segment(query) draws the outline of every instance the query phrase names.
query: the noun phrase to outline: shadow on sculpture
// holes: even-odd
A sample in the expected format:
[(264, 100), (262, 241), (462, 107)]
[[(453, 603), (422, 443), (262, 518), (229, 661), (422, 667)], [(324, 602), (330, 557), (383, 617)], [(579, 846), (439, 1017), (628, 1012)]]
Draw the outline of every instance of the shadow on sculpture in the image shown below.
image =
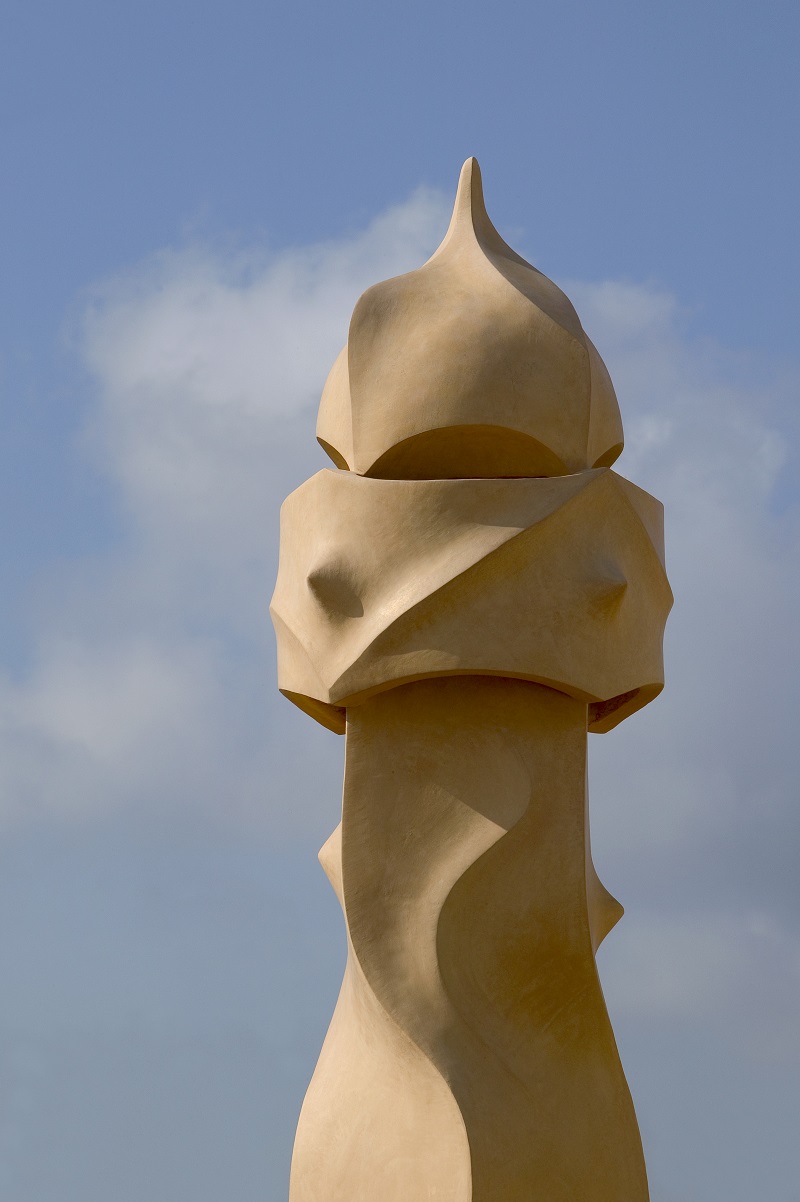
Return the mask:
[(317, 436), (339, 471), (321, 471), (289, 497), (282, 508), (280, 568), (271, 610), (278, 640), (279, 687), (302, 710), (347, 738), (342, 821), (319, 855), (345, 913), (350, 951), (340, 998), (300, 1115), (292, 1166), (290, 1202), (646, 1202), (648, 1191), (638, 1128), (597, 976), (594, 951), (623, 912), (594, 872), (589, 843), (586, 780), (587, 730), (606, 731), (656, 696), (663, 684), (662, 636), (672, 598), (664, 570), (661, 504), (609, 469), (623, 447), (621, 422), (611, 379), (565, 294), (503, 243), (485, 212), (477, 162), (463, 167), (452, 223), (440, 248), (422, 268), (370, 288), (356, 304), (346, 346), (331, 370), (321, 403)]

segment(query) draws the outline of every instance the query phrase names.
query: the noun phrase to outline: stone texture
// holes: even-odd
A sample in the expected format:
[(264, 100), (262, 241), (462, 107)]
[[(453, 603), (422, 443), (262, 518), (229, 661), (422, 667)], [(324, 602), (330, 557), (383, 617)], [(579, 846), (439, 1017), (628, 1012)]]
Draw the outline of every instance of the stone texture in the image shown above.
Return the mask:
[(317, 435), (339, 470), (319, 472), (282, 506), (280, 570), (271, 608), (277, 636), (279, 688), (312, 717), (347, 736), (343, 817), (319, 856), (342, 905), (350, 950), (341, 995), (300, 1117), (291, 1174), (290, 1202), (646, 1202), (648, 1193), (639, 1133), (597, 975), (594, 953), (623, 910), (600, 883), (591, 860), (586, 789), (587, 730), (605, 732), (655, 697), (663, 685), (662, 637), (672, 598), (664, 568), (662, 509), (656, 500), (609, 469), (623, 447), (618, 405), (608, 373), (564, 293), (505, 245), (486, 215), (477, 163), (470, 159), (462, 171), (453, 219), (441, 247), (424, 267), (369, 289), (355, 307), (347, 343), (324, 386)]

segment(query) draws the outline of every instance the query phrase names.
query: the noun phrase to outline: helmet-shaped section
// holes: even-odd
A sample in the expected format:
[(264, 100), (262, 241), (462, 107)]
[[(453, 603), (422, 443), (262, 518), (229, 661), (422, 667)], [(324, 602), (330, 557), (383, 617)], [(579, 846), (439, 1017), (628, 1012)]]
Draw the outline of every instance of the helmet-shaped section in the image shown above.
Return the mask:
[(317, 431), (319, 441), (338, 467), (371, 477), (399, 479), (556, 476), (612, 464), (622, 450), (623, 434), (616, 396), (605, 365), (585, 333), (570, 299), (551, 281), (520, 257), (500, 237), (486, 214), (478, 163), (470, 158), (462, 169), (452, 220), (442, 245), (422, 268), (371, 287), (360, 298), (352, 316), (348, 342), (331, 370), (322, 396)]

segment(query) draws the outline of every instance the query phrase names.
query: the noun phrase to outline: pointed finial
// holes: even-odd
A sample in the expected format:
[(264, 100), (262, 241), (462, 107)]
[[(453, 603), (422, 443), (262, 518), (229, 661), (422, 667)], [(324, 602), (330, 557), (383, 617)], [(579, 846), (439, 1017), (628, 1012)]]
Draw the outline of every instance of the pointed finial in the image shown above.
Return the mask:
[(446, 248), (462, 243), (467, 239), (475, 241), (486, 254), (497, 254), (527, 267), (532, 267), (504, 241), (494, 226), (486, 210), (481, 171), (478, 161), (475, 157), (469, 157), (461, 168), (451, 220), (444, 239), (432, 257), (437, 258)]
[(468, 217), (474, 227), (476, 215), (488, 219), (486, 212), (483, 190), (481, 170), (476, 157), (471, 157), (466, 160), (461, 169), (454, 208), (453, 219)]
[(461, 168), (452, 217), (445, 239), (423, 267), (369, 288), (356, 304), (345, 349), (336, 361), (323, 392), (317, 433), (319, 441), (338, 467), (383, 478), (447, 478), (562, 475), (611, 464), (622, 449), (622, 432), (614, 389), (602, 361), (586, 336), (574, 307), (564, 293), (505, 243), (486, 213), (480, 167), (473, 156)]
[(486, 212), (480, 167), (476, 158), (470, 157), (464, 162), (460, 173), (451, 220), (443, 240), (432, 257), (435, 258), (454, 242), (470, 237), (482, 242), (481, 235), (487, 227), (496, 234)]

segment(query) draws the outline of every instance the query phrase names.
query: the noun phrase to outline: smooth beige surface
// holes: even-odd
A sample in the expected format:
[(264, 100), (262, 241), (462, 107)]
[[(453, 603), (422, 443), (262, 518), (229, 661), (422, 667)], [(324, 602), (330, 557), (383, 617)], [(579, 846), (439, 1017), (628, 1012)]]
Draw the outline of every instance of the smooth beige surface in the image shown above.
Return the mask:
[(347, 346), (330, 373), (321, 402), (318, 435), (340, 471), (322, 470), (293, 493), (282, 507), (280, 567), (271, 609), (277, 637), (279, 687), (298, 706), (347, 738), (343, 818), (319, 855), (345, 913), (349, 952), (342, 992), (300, 1117), (292, 1165), (290, 1202), (647, 1202), (648, 1192), (639, 1133), (597, 977), (594, 953), (623, 910), (598, 879), (590, 853), (586, 780), (587, 730), (606, 731), (656, 696), (663, 684), (662, 638), (672, 598), (664, 570), (663, 517), (659, 502), (608, 468), (623, 445), (617, 402), (607, 373), (564, 293), (506, 246), (485, 215), (477, 163), (470, 159), (462, 171), (453, 219), (440, 249), (420, 270), (369, 289), (355, 307)]
[(662, 634), (672, 597), (663, 567), (662, 507), (657, 501), (606, 468), (551, 479), (383, 481), (330, 471), (320, 472), (288, 498), (282, 509), (280, 569), (271, 608), (278, 636), (279, 686), (293, 701), (335, 730), (343, 730), (343, 710), (381, 690), (428, 676), (490, 674), (546, 683), (595, 706), (590, 717), (594, 729), (607, 730), (657, 695), (663, 684)]
[(451, 225), (440, 248), (422, 268), (372, 287), (360, 298), (352, 317), (347, 346), (334, 365), (323, 393), (317, 429), (318, 439), (338, 466), (381, 478), (551, 476), (614, 463), (622, 448), (623, 436), (616, 397), (607, 370), (584, 331), (571, 302), (557, 286), (505, 245), (485, 212), (479, 167), (473, 158), (463, 166)]
[(621, 912), (595, 879), (585, 823), (586, 707), (556, 692), (523, 682), (465, 678), (421, 682), (394, 689), (353, 710), (348, 720), (343, 816), (340, 835), (321, 854), (340, 894), (351, 942), (345, 984), (297, 1129), (291, 1202), (463, 1202), (634, 1202), (648, 1197), (636, 1123), (597, 976), (592, 946)]

